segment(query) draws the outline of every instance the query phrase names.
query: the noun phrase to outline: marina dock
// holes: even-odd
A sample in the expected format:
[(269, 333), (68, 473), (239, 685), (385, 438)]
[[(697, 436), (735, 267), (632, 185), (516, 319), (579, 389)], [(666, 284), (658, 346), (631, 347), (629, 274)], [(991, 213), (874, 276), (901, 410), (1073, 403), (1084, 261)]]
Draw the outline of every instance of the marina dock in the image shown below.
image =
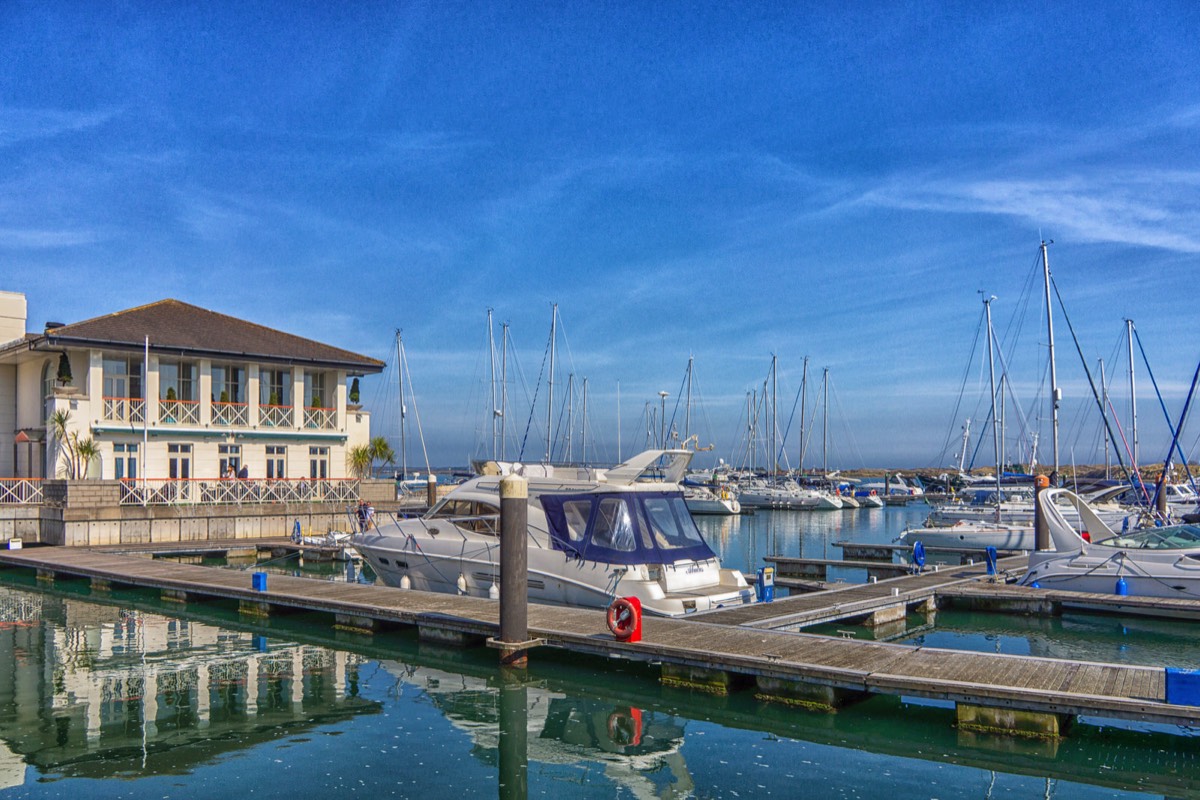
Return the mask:
[[(641, 643), (615, 642), (598, 610), (529, 605), (529, 633), (547, 646), (592, 656), (625, 658), (660, 664), (664, 683), (721, 693), (752, 685), (761, 697), (803, 707), (832, 710), (870, 694), (912, 696), (955, 702), (961, 727), (1053, 737), (1061, 735), (1071, 717), (1086, 715), (1192, 726), (1200, 725), (1200, 707), (1168, 704), (1165, 669), (954, 651), (796, 633), (795, 627), (857, 614), (891, 614), (914, 603), (934, 604), (936, 591), (978, 581), (984, 568), (980, 565), (927, 573), (685, 618), (646, 618)], [(415, 626), (423, 639), (454, 645), (477, 645), (498, 634), (499, 604), (492, 600), (270, 574), (265, 589), (257, 591), (247, 571), (195, 566), (165, 560), (71, 548), (40, 548), (0, 552), (0, 566), (33, 569), (41, 580), (85, 579), (97, 593), (122, 585), (158, 589), (163, 600), (185, 604), (218, 600), (235, 601), (243, 614), (262, 617), (299, 610), (331, 615), (337, 626), (367, 633), (388, 626)], [(1001, 568), (1017, 567), (1018, 557), (1001, 561)]]

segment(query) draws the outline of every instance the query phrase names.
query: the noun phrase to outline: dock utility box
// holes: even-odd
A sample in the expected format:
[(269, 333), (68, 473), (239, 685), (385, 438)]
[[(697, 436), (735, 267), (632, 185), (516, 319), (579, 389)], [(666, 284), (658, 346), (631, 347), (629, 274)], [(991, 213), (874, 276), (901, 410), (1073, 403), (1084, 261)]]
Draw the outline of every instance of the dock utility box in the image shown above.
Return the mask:
[(1173, 668), (1166, 668), (1165, 690), (1167, 703), (1173, 705), (1200, 706), (1200, 670), (1189, 670)]

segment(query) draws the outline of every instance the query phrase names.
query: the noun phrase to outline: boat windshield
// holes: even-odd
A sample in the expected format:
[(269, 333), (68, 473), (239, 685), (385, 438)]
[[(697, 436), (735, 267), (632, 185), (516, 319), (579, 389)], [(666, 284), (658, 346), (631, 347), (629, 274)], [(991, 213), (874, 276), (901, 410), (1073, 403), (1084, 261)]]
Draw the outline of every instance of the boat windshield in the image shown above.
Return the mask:
[(1200, 526), (1190, 524), (1155, 528), (1147, 528), (1122, 535), (1102, 542), (1103, 545), (1120, 548), (1137, 549), (1200, 549)]
[(668, 564), (683, 560), (701, 561), (715, 558), (715, 554), (704, 541), (686, 507), (682, 494), (678, 492), (629, 492), (580, 495), (541, 495), (540, 500), (546, 513), (553, 547), (588, 560), (622, 564)]

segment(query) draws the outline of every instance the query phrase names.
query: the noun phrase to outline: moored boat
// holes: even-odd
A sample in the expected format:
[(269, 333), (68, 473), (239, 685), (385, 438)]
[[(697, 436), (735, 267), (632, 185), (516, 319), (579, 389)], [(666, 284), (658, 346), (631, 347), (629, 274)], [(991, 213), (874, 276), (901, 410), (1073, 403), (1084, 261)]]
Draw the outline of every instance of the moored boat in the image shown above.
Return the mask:
[[(499, 592), (499, 486), (502, 475), (515, 474), (528, 479), (528, 596), (532, 602), (604, 608), (616, 597), (637, 596), (647, 614), (670, 616), (754, 602), (754, 593), (738, 570), (724, 569), (695, 526), (678, 483), (694, 453), (688, 450), (649, 450), (611, 469), (489, 462), (484, 474), (461, 484), (421, 518), (395, 521), (356, 536), (355, 545), (383, 582), (392, 586), (486, 597)], [(649, 473), (663, 476), (661, 481), (645, 480)]]

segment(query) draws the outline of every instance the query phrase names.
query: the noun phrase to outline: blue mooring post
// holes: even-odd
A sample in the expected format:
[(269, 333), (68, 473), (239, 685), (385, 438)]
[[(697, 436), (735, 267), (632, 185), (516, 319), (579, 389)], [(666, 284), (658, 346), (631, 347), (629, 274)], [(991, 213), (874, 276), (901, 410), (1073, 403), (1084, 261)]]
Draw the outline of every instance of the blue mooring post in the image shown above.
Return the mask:
[(985, 550), (985, 559), (987, 567), (987, 576), (995, 576), (997, 573), (997, 566), (998, 554), (997, 549), (993, 546), (988, 546)]
[(300, 522), (297, 518), (294, 523), (292, 534), (292, 538), (293, 542), (298, 544), (302, 542), (303, 539)]
[(265, 592), (267, 588), (267, 573), (263, 572), (254, 572), (252, 575), (252, 587), (254, 591)]

